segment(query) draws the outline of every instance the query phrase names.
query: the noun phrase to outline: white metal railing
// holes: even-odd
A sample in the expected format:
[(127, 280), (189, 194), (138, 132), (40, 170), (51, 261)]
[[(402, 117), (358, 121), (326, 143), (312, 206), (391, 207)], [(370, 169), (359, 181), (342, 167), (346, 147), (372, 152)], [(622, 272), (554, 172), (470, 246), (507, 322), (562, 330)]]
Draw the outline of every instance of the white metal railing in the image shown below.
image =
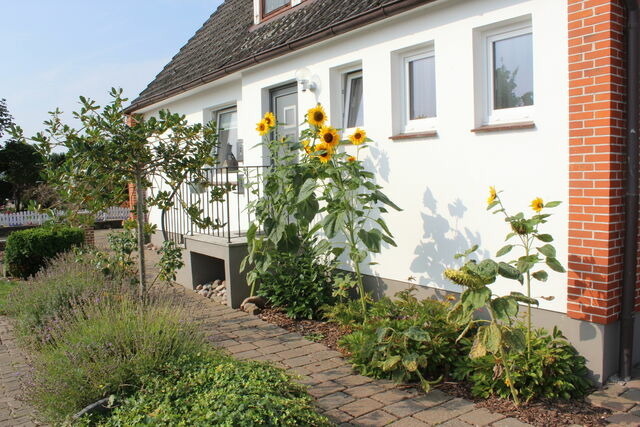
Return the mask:
[[(22, 212), (0, 214), (0, 226), (8, 227), (13, 226), (17, 226), (40, 225), (51, 219), (49, 214), (29, 211), (20, 211)], [(111, 207), (106, 210), (97, 214), (96, 215), (96, 221), (100, 222), (116, 220), (124, 220), (130, 217), (130, 209), (126, 207)], [(63, 211), (58, 210), (54, 211), (54, 215), (58, 216), (63, 214)]]

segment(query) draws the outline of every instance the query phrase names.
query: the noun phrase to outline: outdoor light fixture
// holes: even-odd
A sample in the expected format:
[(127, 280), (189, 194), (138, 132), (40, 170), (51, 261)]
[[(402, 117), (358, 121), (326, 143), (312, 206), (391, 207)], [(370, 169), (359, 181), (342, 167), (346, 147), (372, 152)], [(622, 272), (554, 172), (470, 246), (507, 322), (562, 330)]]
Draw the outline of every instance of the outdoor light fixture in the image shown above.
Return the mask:
[(303, 93), (310, 89), (311, 92), (315, 92), (317, 88), (317, 84), (313, 81), (312, 82), (312, 77), (311, 73), (309, 69), (305, 67), (296, 70), (296, 78), (297, 82), (301, 85)]

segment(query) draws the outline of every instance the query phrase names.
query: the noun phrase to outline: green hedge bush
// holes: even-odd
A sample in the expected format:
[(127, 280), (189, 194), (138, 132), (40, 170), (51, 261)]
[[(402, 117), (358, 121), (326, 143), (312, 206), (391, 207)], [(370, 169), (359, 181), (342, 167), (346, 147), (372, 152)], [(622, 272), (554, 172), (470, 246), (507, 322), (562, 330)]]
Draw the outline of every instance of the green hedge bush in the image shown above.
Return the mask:
[(84, 233), (82, 229), (73, 227), (58, 226), (54, 227), (41, 227), (13, 232), (7, 239), (5, 253), (5, 262), (8, 274), (15, 277), (26, 278), (36, 273), (46, 264), (47, 260), (60, 253), (68, 251), (73, 247), (82, 244), (84, 239)]
[(306, 394), (305, 387), (296, 383), (282, 370), (265, 363), (241, 361), (219, 354), (198, 358), (182, 357), (165, 376), (150, 376), (144, 380), (145, 387), (123, 402), (115, 402), (121, 405), (106, 419), (84, 419), (85, 425), (118, 426), (151, 425), (178, 426), (200, 426), (209, 425), (234, 427), (241, 426), (326, 426), (332, 425), (325, 417), (318, 414), (314, 408), (312, 399)]

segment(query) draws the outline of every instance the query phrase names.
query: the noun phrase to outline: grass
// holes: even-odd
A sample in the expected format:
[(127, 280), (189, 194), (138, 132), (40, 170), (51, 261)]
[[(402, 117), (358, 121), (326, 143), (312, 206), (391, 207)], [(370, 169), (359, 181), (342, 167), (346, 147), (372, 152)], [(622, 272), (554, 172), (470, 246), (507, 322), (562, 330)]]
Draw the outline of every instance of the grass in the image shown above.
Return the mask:
[(19, 282), (14, 281), (0, 280), (0, 314), (4, 314), (4, 305), (6, 304), (7, 298), (10, 292), (17, 286), (18, 286)]

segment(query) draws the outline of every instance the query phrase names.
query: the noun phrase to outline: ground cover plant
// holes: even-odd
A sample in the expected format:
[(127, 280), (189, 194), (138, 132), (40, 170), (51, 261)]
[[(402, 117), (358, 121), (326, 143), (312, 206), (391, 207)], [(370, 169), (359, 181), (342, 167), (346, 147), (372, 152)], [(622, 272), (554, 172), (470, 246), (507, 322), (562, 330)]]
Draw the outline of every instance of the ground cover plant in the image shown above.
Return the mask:
[(397, 293), (395, 299), (385, 298), (368, 304), (366, 316), (362, 314), (359, 300), (345, 303), (327, 309), (327, 317), (341, 324), (353, 326), (354, 331), (340, 339), (340, 346), (346, 350), (353, 365), (361, 374), (378, 378), (387, 378), (399, 382), (419, 382), (427, 392), (432, 386), (447, 377), (464, 355), (466, 339), (459, 343), (455, 342), (465, 326), (449, 321), (448, 316), (450, 303), (427, 299), (420, 301), (414, 295), (414, 288)]
[(60, 253), (68, 251), (75, 246), (81, 245), (84, 240), (84, 232), (81, 228), (61, 226), (43, 226), (11, 233), (7, 239), (4, 259), (6, 270), (9, 275), (21, 278), (26, 278), (36, 273), (43, 267), (49, 259)]
[(204, 357), (194, 358), (182, 357), (169, 367), (164, 376), (150, 376), (144, 379), (145, 386), (132, 396), (122, 401), (109, 418), (83, 420), (88, 425), (92, 422), (102, 426), (124, 426), (145, 424), (187, 426), (199, 425), (234, 426), (251, 426), (255, 425), (276, 426), (329, 426), (333, 424), (315, 411), (312, 399), (305, 393), (305, 387), (296, 383), (282, 370), (261, 362), (239, 361), (216, 352)]
[(6, 307), (5, 309), (7, 303), (8, 297), (12, 291), (19, 283), (15, 281), (0, 280), (0, 315), (6, 314)]

